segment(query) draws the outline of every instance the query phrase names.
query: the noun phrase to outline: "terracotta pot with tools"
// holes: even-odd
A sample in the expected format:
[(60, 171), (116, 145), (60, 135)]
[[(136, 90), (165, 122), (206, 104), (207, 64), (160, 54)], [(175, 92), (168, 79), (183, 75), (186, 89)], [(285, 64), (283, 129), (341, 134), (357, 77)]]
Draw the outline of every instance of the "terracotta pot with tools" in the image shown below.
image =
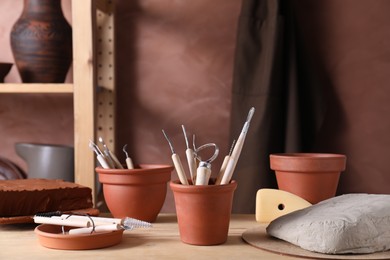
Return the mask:
[(179, 180), (169, 182), (173, 192), (177, 215), (180, 235), (182, 242), (195, 245), (215, 245), (225, 243), (227, 239), (228, 234), (233, 197), (237, 184), (234, 180), (227, 184), (223, 185), (216, 185), (212, 184), (206, 185), (182, 185)]
[(270, 154), (270, 167), (275, 171), (278, 187), (280, 189), (295, 194), (313, 204), (317, 203), (321, 201), (335, 196), (339, 180), (340, 173), (345, 170), (346, 164), (346, 156), (341, 154), (311, 153), (286, 153), (282, 154)]
[(116, 218), (130, 217), (149, 222), (154, 222), (162, 207), (166, 197), (167, 189), (167, 184), (170, 180), (173, 167), (169, 165), (140, 164), (138, 168), (132, 169), (104, 169), (100, 167), (95, 168), (98, 174), (99, 180), (102, 184), (103, 188), (103, 193), (107, 206), (111, 213)]

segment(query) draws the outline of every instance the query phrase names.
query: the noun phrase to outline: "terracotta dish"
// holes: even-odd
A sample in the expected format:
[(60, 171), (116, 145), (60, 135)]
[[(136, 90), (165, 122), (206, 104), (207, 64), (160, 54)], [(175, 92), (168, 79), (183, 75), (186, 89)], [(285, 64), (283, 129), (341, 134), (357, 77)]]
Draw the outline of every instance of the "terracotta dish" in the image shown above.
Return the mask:
[[(38, 237), (38, 239), (41, 245), (48, 248), (66, 250), (78, 250), (95, 249), (109, 247), (120, 243), (122, 239), (123, 234), (123, 230), (111, 231), (107, 232), (103, 232), (88, 234), (80, 234), (76, 235), (62, 234), (62, 226), (43, 224), (38, 226), (34, 230)], [(72, 228), (70, 227), (65, 227), (65, 232)]]

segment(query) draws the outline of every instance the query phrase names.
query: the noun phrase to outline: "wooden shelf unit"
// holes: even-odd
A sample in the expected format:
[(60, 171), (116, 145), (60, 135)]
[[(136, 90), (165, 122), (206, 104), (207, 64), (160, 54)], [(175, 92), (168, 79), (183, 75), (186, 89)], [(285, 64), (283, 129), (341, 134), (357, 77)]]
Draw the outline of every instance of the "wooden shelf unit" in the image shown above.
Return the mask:
[[(104, 138), (111, 149), (115, 150), (114, 133), (114, 56), (113, 5), (112, 0), (71, 0), (72, 10), (73, 52), (73, 83), (56, 84), (30, 83), (1, 83), (0, 94), (44, 93), (51, 94), (57, 94), (68, 93), (73, 95), (74, 131), (75, 175), (75, 182), (90, 187), (93, 191), (94, 202), (97, 197), (95, 170), (96, 164), (95, 155), (88, 146), (90, 140), (96, 141), (97, 130), (99, 130), (98, 134)], [(100, 66), (104, 63), (109, 63), (109, 66)], [(96, 105), (99, 99), (99, 106)]]

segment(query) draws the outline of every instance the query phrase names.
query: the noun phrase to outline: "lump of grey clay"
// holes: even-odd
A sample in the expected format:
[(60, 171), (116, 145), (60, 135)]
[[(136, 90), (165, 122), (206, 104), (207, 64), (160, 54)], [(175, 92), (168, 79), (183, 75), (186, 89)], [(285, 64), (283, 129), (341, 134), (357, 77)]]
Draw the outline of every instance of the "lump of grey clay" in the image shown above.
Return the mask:
[(267, 228), (267, 233), (272, 236), (289, 242), (307, 250), (329, 254), (362, 254), (390, 250), (390, 195), (360, 194), (343, 195), (332, 198), (306, 208), (282, 216), (272, 221)]

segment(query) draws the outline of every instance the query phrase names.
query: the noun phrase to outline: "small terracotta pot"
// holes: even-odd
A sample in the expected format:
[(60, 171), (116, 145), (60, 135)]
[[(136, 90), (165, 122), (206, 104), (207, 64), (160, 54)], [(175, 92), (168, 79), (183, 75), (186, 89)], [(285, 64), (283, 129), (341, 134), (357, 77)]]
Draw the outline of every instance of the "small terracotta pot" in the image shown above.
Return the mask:
[(346, 156), (339, 154), (305, 153), (287, 153), (283, 154), (270, 154), (270, 167), (275, 171), (278, 187), (280, 189), (297, 195), (313, 204), (317, 203), (321, 201), (335, 196), (339, 180), (340, 173), (345, 170), (346, 164)]
[(111, 213), (116, 218), (130, 217), (149, 222), (154, 222), (164, 203), (167, 191), (167, 184), (170, 180), (173, 167), (169, 165), (155, 165), (145, 164), (135, 169), (104, 169), (100, 167), (95, 168), (98, 174), (99, 180), (103, 185), (103, 193), (107, 206)]
[(170, 181), (170, 186), (173, 191), (179, 228), (179, 231), (182, 242), (194, 245), (215, 245), (224, 243), (227, 239), (230, 221), (231, 211), (234, 192), (237, 186), (237, 182), (233, 181), (225, 185), (183, 185), (178, 181)]

